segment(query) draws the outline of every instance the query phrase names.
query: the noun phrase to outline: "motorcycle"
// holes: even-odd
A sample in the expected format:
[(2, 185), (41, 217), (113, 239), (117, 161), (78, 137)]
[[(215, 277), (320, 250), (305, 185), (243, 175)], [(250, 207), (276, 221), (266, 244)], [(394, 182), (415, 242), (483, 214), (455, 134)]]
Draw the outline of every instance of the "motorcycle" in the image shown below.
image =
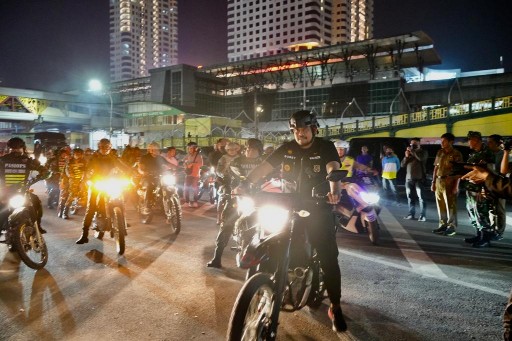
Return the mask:
[(48, 260), (48, 252), (47, 245), (40, 231), (40, 227), (37, 222), (37, 213), (32, 203), (30, 196), (30, 187), (39, 180), (32, 179), (26, 181), (15, 195), (10, 198), (8, 202), (8, 206), (3, 209), (7, 211), (8, 218), (1, 222), (0, 233), (3, 238), (0, 242), (8, 245), (9, 250), (17, 253), (23, 262), (32, 269), (40, 269), (44, 267)]
[(204, 193), (208, 192), (208, 196), (210, 204), (214, 204), (217, 196), (217, 192), (215, 186), (215, 181), (216, 177), (215, 172), (215, 168), (213, 167), (208, 168), (207, 166), (202, 166), (200, 173), (200, 178), (198, 186), (198, 193), (195, 199), (196, 202), (202, 197)]
[(174, 234), (179, 234), (181, 228), (182, 214), (182, 210), (178, 194), (176, 183), (176, 175), (171, 171), (168, 170), (163, 172), (158, 176), (148, 176), (147, 186), (144, 186), (138, 189), (139, 203), (139, 212), (142, 224), (147, 224), (152, 221), (155, 209), (162, 210), (164, 211), (166, 218), (166, 223), (170, 225), (171, 229)]
[[(260, 233), (260, 232), (255, 213), (255, 202), (250, 196), (238, 196), (234, 195), (236, 202), (237, 211), (239, 216), (234, 225), (232, 238), (236, 245), (230, 248), (236, 252), (236, 260), (237, 266), (241, 267), (241, 260), (242, 254), (253, 237), (254, 236)], [(260, 191), (268, 193), (282, 193), (282, 185), (280, 179), (270, 179), (260, 186)], [(250, 278), (254, 274), (255, 268), (251, 268), (247, 270), (246, 279)], [(231, 167), (234, 174), (242, 179), (245, 178), (239, 175), (239, 171)]]
[(354, 176), (353, 182), (345, 183), (344, 193), (348, 195), (342, 195), (340, 201), (334, 208), (335, 216), (335, 220), (337, 228), (342, 228), (350, 232), (358, 234), (367, 234), (372, 244), (377, 245), (380, 238), (380, 227), (377, 219), (380, 212), (378, 188), (374, 178), (370, 174), (360, 173)]
[[(311, 244), (304, 224), (295, 224), (300, 219), (311, 215), (305, 208), (324, 200), (326, 196), (318, 196), (313, 192), (313, 199), (301, 200), (296, 193), (275, 193), (261, 192), (254, 196), (255, 206), (254, 213), (260, 232), (255, 235), (240, 257), (239, 266), (245, 269), (253, 269), (255, 273), (246, 282), (237, 296), (230, 318), (227, 335), (227, 340), (276, 340), (280, 310), (292, 312), (308, 306), (314, 310), (320, 306), (325, 297), (325, 288), (319, 260)], [(339, 181), (346, 176), (347, 171), (332, 171), (328, 177), (328, 181)]]
[(85, 203), (87, 199), (87, 195), (86, 191), (85, 193), (81, 191), (78, 195), (72, 198), (72, 201), (69, 208), (69, 214), (74, 215), (78, 214), (82, 209), (86, 207)]
[(96, 205), (97, 210), (93, 219), (93, 229), (95, 238), (102, 240), (105, 232), (109, 232), (111, 237), (116, 241), (116, 250), (119, 255), (123, 255), (125, 251), (125, 238), (127, 234), (126, 228), (125, 211), (124, 206), (123, 193), (131, 184), (129, 179), (116, 177), (92, 180), (88, 183), (91, 189), (99, 192)]

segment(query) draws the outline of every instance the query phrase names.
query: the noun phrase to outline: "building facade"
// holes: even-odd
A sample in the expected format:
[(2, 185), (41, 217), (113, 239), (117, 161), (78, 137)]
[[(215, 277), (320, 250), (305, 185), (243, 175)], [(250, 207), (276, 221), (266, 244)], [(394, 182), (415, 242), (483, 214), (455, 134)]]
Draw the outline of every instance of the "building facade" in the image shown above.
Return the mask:
[(115, 82), (149, 76), (149, 69), (157, 68), (177, 64), (178, 60), (178, 11), (177, 0), (110, 0), (110, 82)]
[(277, 0), (228, 0), (228, 60), (232, 62), (274, 55), (291, 51), (296, 51), (363, 40), (371, 39), (373, 34), (373, 0)]

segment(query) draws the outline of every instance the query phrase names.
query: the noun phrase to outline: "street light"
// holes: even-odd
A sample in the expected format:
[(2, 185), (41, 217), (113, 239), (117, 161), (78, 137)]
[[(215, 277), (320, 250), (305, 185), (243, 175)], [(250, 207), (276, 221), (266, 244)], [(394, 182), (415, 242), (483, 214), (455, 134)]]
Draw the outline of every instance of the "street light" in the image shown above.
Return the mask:
[(258, 104), (257, 93), (258, 89), (256, 87), (254, 90), (254, 116), (255, 134), (255, 138), (258, 139), (259, 137), (259, 116), (264, 110), (262, 105), (260, 104)]
[[(98, 80), (94, 79), (89, 81), (89, 90), (93, 92), (97, 93), (101, 92), (103, 88), (103, 84)], [(105, 95), (106, 93), (109, 97), (110, 101), (110, 110), (109, 131), (109, 140), (113, 139), (112, 138), (112, 127), (113, 107), (113, 100), (110, 92), (106, 92)]]

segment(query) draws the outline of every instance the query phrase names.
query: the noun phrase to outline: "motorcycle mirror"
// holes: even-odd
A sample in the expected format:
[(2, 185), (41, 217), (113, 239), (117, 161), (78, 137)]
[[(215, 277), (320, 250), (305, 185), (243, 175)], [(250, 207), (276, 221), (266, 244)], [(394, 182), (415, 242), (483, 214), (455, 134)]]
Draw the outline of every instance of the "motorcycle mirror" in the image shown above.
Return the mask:
[(341, 181), (342, 180), (347, 176), (348, 172), (347, 170), (333, 170), (327, 175), (326, 180), (333, 182)]

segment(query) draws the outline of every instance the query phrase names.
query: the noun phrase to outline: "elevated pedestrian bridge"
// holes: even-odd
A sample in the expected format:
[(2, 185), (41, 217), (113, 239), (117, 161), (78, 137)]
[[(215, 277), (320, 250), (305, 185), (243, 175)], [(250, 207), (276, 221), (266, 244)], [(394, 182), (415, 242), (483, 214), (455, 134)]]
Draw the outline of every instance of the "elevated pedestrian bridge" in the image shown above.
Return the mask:
[(457, 137), (465, 137), (469, 130), (480, 131), (484, 137), (493, 134), (499, 134), (503, 136), (512, 136), (512, 96), (493, 98), (480, 101), (437, 107), (415, 112), (382, 116), (376, 116), (359, 119), (354, 119), (350, 122), (343, 122), (335, 126), (319, 129), (319, 135), (323, 137), (349, 139), (353, 137), (385, 137), (389, 136), (396, 137), (438, 137), (447, 132), (451, 132)]

